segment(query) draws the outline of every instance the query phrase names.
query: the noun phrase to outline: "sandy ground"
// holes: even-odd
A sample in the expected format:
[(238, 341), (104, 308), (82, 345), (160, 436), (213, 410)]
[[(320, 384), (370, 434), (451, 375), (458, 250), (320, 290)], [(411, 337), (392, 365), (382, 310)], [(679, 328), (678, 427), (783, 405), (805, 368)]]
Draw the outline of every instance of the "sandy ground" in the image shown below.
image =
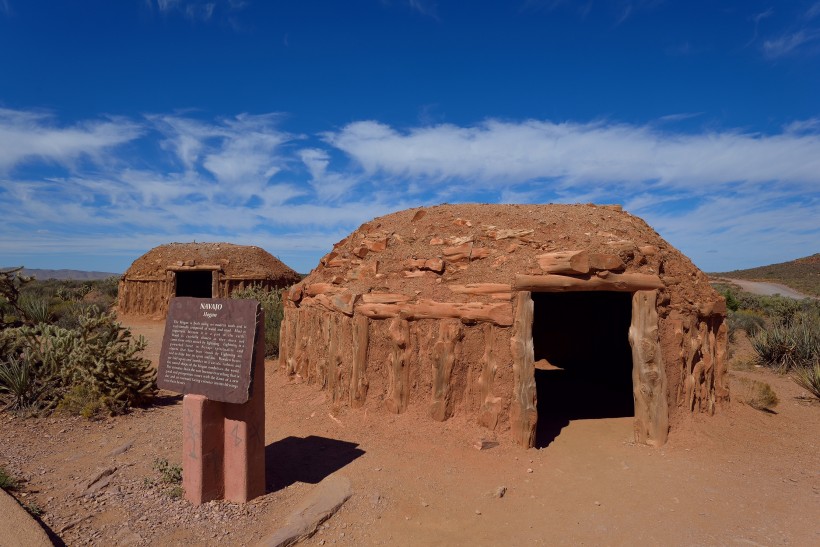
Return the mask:
[(726, 278), (727, 281), (739, 286), (742, 290), (756, 295), (771, 296), (778, 294), (785, 297), (796, 299), (812, 298), (808, 295), (804, 294), (789, 287), (778, 283), (753, 281), (731, 278)]
[[(457, 416), (444, 423), (433, 422), (414, 410), (401, 415), (333, 407), (315, 385), (295, 384), (270, 361), (267, 368), (266, 452), (269, 493), (245, 506), (213, 502), (197, 508), (168, 496), (151, 467), (157, 456), (179, 463), (181, 448), (181, 403), (178, 397), (165, 397), (160, 405), (118, 418), (90, 422), (73, 418), (16, 420), (0, 415), (0, 464), (27, 480), (18, 498), (43, 508), (42, 520), (56, 539), (70, 545), (126, 545), (253, 544), (283, 523), (292, 506), (330, 473), (345, 474), (352, 482), (354, 495), (308, 544), (365, 545), (820, 545), (820, 405), (789, 379), (763, 370), (731, 373), (767, 381), (782, 401), (773, 413), (760, 412), (737, 402), (713, 418), (698, 416), (671, 433), (668, 445), (657, 450), (631, 442), (631, 418), (572, 421), (546, 448), (523, 450), (504, 442), (479, 451), (474, 446), (477, 440), (494, 440), (491, 434)], [(147, 336), (149, 358), (158, 356), (164, 323), (130, 320), (134, 332)], [(88, 478), (98, 469), (117, 467), (109, 486), (93, 496), (82, 496)], [(131, 448), (116, 456), (111, 452), (131, 443)], [(505, 487), (504, 497), (492, 495)]]

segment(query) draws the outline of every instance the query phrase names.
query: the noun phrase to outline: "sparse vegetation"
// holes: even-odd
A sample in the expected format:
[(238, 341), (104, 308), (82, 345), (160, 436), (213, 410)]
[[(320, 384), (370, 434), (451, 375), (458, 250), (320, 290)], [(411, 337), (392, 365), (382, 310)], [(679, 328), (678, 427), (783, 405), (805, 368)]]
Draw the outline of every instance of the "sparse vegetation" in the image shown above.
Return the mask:
[(174, 499), (181, 498), (184, 492), (181, 485), (182, 481), (182, 466), (177, 464), (171, 464), (166, 458), (156, 458), (153, 463), (152, 467), (159, 475), (159, 479), (145, 479), (145, 484), (151, 487), (156, 486), (158, 483), (164, 486), (164, 492), (170, 497)]
[(752, 407), (758, 410), (770, 410), (778, 404), (779, 400), (775, 392), (768, 383), (742, 377), (737, 379), (737, 386), (735, 390), (739, 401)]
[(16, 490), (19, 486), (19, 481), (16, 479), (2, 467), (0, 467), (0, 488), (7, 491)]
[(281, 326), (284, 315), (284, 310), (281, 292), (277, 290), (269, 291), (259, 286), (251, 286), (243, 289), (234, 291), (231, 295), (231, 298), (238, 299), (246, 299), (257, 300), (261, 305), (264, 311), (265, 319), (265, 344), (267, 357), (274, 357), (278, 355), (279, 349), (279, 341)]

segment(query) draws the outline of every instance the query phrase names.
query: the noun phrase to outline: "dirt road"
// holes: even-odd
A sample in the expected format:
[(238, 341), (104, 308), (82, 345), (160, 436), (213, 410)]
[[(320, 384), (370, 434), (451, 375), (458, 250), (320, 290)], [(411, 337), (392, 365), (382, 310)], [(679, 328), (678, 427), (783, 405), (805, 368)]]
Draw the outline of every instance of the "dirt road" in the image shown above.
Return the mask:
[(726, 280), (741, 287), (742, 290), (756, 295), (771, 296), (777, 294), (789, 298), (798, 299), (810, 298), (810, 296), (806, 295), (787, 286), (777, 283), (752, 281), (740, 279), (726, 278)]

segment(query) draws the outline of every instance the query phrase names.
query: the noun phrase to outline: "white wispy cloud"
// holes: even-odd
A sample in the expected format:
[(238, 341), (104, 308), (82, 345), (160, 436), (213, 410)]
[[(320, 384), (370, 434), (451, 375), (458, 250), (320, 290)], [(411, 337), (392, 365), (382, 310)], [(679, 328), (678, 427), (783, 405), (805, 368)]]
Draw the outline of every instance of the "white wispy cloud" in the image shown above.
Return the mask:
[(491, 187), (513, 182), (553, 179), (570, 186), (611, 183), (634, 187), (653, 181), (669, 187), (699, 188), (738, 181), (754, 182), (777, 181), (802, 186), (815, 187), (820, 169), (820, 136), (816, 133), (787, 133), (764, 135), (733, 130), (692, 134), (663, 132), (651, 127), (602, 122), (585, 123), (537, 121), (513, 122), (490, 120), (480, 124), (464, 127), (446, 124), (398, 130), (376, 121), (355, 122), (324, 136), (328, 143), (342, 150), (358, 162), (368, 176), (383, 174), (396, 178), (427, 179), (438, 182), (458, 178)]
[(765, 263), (755, 257), (776, 255), (784, 260), (815, 251), (820, 227), (820, 123), (817, 119), (794, 120), (772, 135), (732, 129), (691, 132), (662, 130), (686, 114), (638, 125), (613, 122), (487, 121), (471, 125), (445, 124), (398, 129), (378, 121), (361, 121), (315, 136), (293, 134), (282, 128), (283, 118), (276, 114), (208, 118), (199, 113), (154, 114), (134, 119), (107, 118), (66, 123), (40, 111), (0, 110), (0, 255), (22, 257), (48, 253), (68, 259), (84, 256), (131, 257), (120, 269), (148, 248), (167, 241), (220, 240), (259, 245), (291, 260), (298, 271), (308, 271), (333, 243), (370, 218), (406, 208), (448, 202), (576, 202), (623, 203), (628, 210), (642, 216), (704, 268), (715, 270)]
[(820, 37), (820, 30), (816, 29), (802, 28), (796, 31), (787, 33), (778, 37), (764, 41), (762, 48), (765, 56), (769, 58), (777, 58), (789, 55), (808, 44), (816, 42)]
[(83, 156), (93, 158), (110, 149), (139, 137), (142, 131), (139, 124), (127, 120), (113, 118), (105, 120), (89, 121), (72, 125), (58, 125), (50, 114), (43, 112), (14, 110), (0, 108), (0, 173), (28, 160), (35, 159), (62, 164), (70, 163)]

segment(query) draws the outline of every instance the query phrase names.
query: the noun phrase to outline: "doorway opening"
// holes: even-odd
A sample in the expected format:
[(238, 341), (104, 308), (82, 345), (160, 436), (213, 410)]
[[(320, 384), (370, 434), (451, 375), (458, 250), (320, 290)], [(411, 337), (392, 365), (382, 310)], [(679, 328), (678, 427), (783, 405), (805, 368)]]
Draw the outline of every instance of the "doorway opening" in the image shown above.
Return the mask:
[(632, 294), (627, 292), (531, 293), (534, 304), (533, 335), (538, 418), (535, 447), (547, 447), (572, 420), (629, 417), (635, 416), (632, 386), (632, 355), (628, 335), (631, 319)]
[(182, 297), (212, 298), (212, 284), (213, 272), (210, 270), (192, 270), (188, 271), (176, 271), (176, 289), (175, 296)]

